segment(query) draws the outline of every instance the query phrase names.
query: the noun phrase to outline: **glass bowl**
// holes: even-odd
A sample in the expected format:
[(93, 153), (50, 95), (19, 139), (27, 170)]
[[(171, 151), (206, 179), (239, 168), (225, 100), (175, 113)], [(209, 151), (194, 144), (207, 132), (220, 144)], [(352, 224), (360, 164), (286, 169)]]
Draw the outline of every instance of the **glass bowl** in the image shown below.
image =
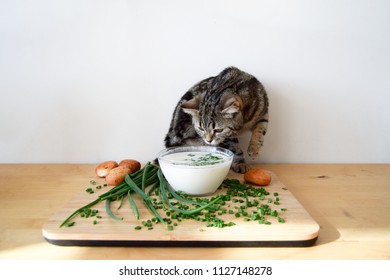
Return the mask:
[(234, 155), (230, 150), (214, 146), (182, 146), (178, 147), (167, 148), (161, 151), (158, 155), (158, 160), (161, 170), (168, 182), (175, 191), (181, 191), (190, 195), (208, 195), (214, 193), (222, 183), (226, 177), (230, 169)]

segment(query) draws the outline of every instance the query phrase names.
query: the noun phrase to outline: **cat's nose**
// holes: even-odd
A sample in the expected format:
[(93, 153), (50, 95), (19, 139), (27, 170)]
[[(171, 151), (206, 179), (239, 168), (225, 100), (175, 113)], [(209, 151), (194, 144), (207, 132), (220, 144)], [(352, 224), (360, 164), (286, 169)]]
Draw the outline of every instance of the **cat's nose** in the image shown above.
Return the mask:
[(210, 144), (212, 142), (213, 138), (212, 136), (214, 136), (210, 133), (206, 133), (205, 136), (205, 138), (206, 142)]

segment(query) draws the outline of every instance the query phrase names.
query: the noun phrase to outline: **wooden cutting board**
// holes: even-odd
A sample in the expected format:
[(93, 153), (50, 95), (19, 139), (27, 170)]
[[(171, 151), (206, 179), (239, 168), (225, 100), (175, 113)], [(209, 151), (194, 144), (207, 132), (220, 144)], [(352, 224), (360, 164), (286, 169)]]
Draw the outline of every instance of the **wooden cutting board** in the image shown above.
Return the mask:
[[(125, 217), (122, 221), (113, 220), (106, 214), (104, 201), (92, 207), (98, 210), (101, 218), (97, 219), (96, 217), (84, 218), (77, 216), (72, 220), (76, 223), (71, 227), (58, 227), (66, 218), (77, 209), (91, 202), (99, 195), (109, 190), (110, 186), (97, 189), (87, 182), (85, 183), (94, 189), (94, 193), (90, 194), (85, 191), (85, 187), (57, 213), (51, 217), (42, 229), (44, 238), (52, 244), (66, 246), (194, 246), (203, 247), (207, 246), (234, 247), (265, 246), (310, 246), (314, 244), (319, 234), (319, 226), (283, 183), (278, 178), (272, 171), (272, 181), (270, 185), (265, 187), (270, 194), (268, 197), (274, 200), (269, 204), (273, 210), (277, 210), (279, 214), (286, 222), (280, 223), (276, 217), (267, 217), (271, 225), (261, 224), (256, 221), (245, 221), (243, 216), (237, 218), (231, 214), (223, 214), (220, 218), (228, 222), (235, 222), (234, 226), (221, 228), (207, 227), (206, 223), (193, 220), (182, 220), (173, 230), (169, 230), (161, 224), (156, 224), (151, 231), (144, 227), (140, 230), (133, 229), (153, 216), (136, 195), (133, 196), (140, 212), (140, 220), (136, 220), (132, 211), (126, 200), (118, 211), (117, 209), (119, 202), (113, 202), (111, 208), (117, 216)], [(243, 175), (230, 172), (228, 178), (243, 180)], [(273, 193), (278, 193), (280, 205), (275, 205)], [(237, 203), (228, 202), (229, 209), (234, 209)], [(219, 189), (216, 193), (226, 191), (226, 189)], [(267, 199), (260, 203), (268, 203)], [(104, 181), (97, 181), (98, 185)]]

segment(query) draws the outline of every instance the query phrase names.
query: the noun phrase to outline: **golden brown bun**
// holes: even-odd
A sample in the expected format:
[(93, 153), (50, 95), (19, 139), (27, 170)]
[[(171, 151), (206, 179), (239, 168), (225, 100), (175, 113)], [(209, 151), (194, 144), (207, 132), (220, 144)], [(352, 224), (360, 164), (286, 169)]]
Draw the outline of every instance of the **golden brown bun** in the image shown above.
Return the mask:
[(129, 168), (131, 171), (131, 173), (133, 173), (141, 169), (141, 164), (137, 160), (129, 159), (125, 159), (121, 161), (120, 160), (119, 166), (121, 166)]
[(96, 166), (95, 171), (97, 176), (102, 178), (105, 177), (106, 177), (110, 170), (118, 166), (118, 163), (114, 161), (105, 161)]
[(256, 185), (263, 186), (267, 186), (269, 185), (271, 181), (271, 177), (270, 173), (265, 170), (258, 168), (251, 168), (251, 169), (247, 171), (244, 175), (244, 179), (245, 181)]
[(109, 171), (106, 177), (106, 181), (108, 185), (115, 186), (123, 182), (125, 178), (126, 175), (131, 173), (131, 170), (128, 168), (121, 166), (119, 166), (114, 168)]

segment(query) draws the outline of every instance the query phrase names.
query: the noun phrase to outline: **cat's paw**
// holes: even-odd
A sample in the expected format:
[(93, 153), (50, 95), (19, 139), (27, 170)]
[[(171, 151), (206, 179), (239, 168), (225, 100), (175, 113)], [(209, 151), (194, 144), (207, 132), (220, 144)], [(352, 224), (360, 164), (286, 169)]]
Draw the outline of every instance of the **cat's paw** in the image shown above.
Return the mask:
[(253, 160), (257, 159), (259, 157), (261, 150), (261, 145), (257, 144), (250, 144), (247, 151), (250, 158)]
[(241, 164), (233, 164), (232, 167), (233, 171), (237, 173), (242, 173), (242, 174), (247, 172), (249, 170), (250, 166), (244, 163), (239, 163)]

